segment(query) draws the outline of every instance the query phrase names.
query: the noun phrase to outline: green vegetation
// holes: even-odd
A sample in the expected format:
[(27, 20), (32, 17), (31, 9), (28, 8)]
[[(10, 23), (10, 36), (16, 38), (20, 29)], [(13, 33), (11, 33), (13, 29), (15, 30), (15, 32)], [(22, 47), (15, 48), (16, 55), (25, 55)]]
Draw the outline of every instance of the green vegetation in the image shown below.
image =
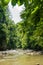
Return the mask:
[(24, 4), (25, 8), (25, 10), (21, 12), (21, 17), (23, 20), (19, 23), (15, 24), (9, 17), (10, 12), (9, 14), (8, 11), (8, 6), (7, 6), (10, 0), (0, 0), (0, 50), (13, 49), (17, 48), (28, 49), (39, 50), (43, 50), (43, 0), (13, 0), (11, 1), (13, 6), (16, 5), (17, 2), (19, 6), (23, 4)]

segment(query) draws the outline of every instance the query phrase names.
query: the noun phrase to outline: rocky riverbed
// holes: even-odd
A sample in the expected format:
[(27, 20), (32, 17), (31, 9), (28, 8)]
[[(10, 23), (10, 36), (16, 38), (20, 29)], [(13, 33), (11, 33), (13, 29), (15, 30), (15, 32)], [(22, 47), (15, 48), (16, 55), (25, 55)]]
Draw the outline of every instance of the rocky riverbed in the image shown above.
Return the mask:
[(28, 50), (17, 49), (15, 50), (10, 50), (4, 51), (0, 51), (0, 57), (4, 56), (13, 55), (21, 55), (25, 54), (30, 55), (43, 55), (43, 51), (35, 51), (27, 49)]

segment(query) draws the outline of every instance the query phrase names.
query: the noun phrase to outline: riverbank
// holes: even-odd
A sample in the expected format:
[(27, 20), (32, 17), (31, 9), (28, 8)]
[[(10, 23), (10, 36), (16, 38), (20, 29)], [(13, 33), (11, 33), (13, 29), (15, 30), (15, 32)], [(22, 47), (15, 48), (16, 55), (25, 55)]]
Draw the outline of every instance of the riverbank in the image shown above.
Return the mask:
[(35, 51), (27, 49), (28, 50), (17, 49), (15, 50), (10, 50), (4, 51), (0, 51), (0, 57), (3, 56), (14, 55), (21, 55), (25, 54), (30, 55), (43, 55), (43, 51)]

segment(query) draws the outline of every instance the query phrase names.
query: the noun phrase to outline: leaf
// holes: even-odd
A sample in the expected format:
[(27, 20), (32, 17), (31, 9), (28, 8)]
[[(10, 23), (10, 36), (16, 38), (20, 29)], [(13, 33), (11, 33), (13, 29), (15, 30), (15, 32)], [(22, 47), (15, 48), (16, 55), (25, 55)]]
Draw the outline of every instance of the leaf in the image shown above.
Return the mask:
[(18, 4), (19, 6), (23, 4), (24, 1), (22, 0), (18, 0)]
[(33, 10), (31, 14), (34, 14), (38, 9), (38, 5), (35, 9), (34, 7), (34, 12)]
[(17, 2), (17, 0), (12, 0), (11, 2), (13, 6), (15, 6)]

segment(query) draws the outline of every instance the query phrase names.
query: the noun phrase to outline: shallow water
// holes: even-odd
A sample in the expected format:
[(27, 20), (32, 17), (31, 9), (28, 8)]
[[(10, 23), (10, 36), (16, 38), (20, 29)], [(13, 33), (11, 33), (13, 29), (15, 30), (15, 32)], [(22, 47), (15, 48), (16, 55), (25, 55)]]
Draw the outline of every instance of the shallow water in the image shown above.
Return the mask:
[(5, 57), (1, 59), (0, 60), (0, 65), (37, 65), (38, 62), (40, 65), (43, 65), (43, 55), (35, 55), (33, 56), (29, 55), (31, 56), (27, 55), (18, 55), (20, 56), (17, 55), (15, 56), (11, 56)]

